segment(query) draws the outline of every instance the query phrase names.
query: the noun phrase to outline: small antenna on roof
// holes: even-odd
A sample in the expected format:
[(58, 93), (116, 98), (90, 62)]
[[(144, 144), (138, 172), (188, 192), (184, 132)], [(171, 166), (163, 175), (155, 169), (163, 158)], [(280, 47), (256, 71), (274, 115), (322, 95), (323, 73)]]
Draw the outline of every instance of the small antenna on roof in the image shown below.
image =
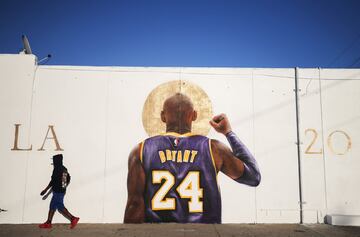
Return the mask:
[(37, 62), (38, 64), (42, 64), (40, 63), (44, 64), (48, 62), (52, 56), (53, 55), (49, 54), (44, 58), (42, 59)]
[[(23, 50), (19, 53), (22, 54), (32, 54), (32, 50), (31, 49), (30, 44), (27, 37), (25, 36), (27, 35), (22, 35)], [(40, 64), (40, 63), (44, 64), (48, 62), (52, 56), (51, 54), (48, 54), (46, 57), (38, 61), (37, 57), (35, 55), (36, 64)]]
[(23, 45), (24, 48), (22, 52), (26, 54), (32, 54), (32, 50), (31, 49), (30, 44), (26, 36), (27, 35), (22, 35), (22, 39)]

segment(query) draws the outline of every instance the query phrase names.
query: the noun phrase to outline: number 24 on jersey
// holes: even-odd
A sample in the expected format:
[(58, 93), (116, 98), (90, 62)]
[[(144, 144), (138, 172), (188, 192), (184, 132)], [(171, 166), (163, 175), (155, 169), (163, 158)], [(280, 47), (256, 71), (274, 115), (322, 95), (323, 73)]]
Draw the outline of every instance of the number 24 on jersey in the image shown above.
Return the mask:
[[(151, 201), (152, 210), (176, 210), (176, 202), (175, 198), (164, 198), (169, 191), (175, 184), (175, 176), (168, 171), (164, 170), (152, 170), (152, 184), (161, 184), (163, 179), (165, 181), (158, 190), (153, 197)], [(176, 189), (179, 194), (181, 198), (190, 199), (188, 202), (189, 212), (194, 213), (203, 212), (203, 202), (199, 199), (203, 197), (203, 190), (200, 186), (200, 171), (189, 171), (188, 173)]]

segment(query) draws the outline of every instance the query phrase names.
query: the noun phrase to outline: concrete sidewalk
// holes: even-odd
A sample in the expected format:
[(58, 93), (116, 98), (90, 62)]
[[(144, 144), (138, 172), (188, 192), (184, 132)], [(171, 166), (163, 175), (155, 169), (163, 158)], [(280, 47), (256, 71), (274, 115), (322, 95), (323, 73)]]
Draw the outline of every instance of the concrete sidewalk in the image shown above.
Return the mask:
[(49, 236), (60, 237), (108, 237), (112, 236), (123, 237), (183, 237), (187, 236), (204, 237), (222, 237), (249, 236), (254, 237), (258, 236), (275, 237), (287, 237), (291, 236), (298, 237), (325, 237), (356, 236), (360, 237), (360, 227), (352, 227), (334, 226), (322, 224), (307, 225), (291, 224), (223, 224), (219, 225), (193, 224), (142, 224), (138, 225), (124, 224), (78, 224), (74, 230), (69, 229), (69, 225), (61, 224), (54, 224), (52, 229), (39, 229), (37, 225), (33, 224), (0, 224), (0, 237), (45, 237)]

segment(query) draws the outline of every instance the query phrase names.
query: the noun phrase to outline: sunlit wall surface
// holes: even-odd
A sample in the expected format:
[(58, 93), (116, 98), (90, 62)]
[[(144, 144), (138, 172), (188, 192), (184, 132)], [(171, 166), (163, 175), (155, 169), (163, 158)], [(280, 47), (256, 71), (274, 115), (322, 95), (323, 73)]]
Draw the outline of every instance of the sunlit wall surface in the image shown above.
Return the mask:
[[(133, 147), (148, 136), (143, 125), (143, 106), (150, 92), (163, 83), (174, 81), (192, 83), (202, 88), (210, 100), (213, 114), (226, 113), (230, 119), (233, 129), (254, 154), (259, 164), (262, 175), (262, 182), (256, 189), (239, 184), (219, 173), (219, 181), (222, 197), (224, 223), (298, 223), (300, 219), (300, 207), (299, 176), (302, 189), (304, 223), (323, 223), (325, 216), (331, 214), (360, 215), (360, 191), (358, 183), (360, 179), (360, 69), (298, 69), (298, 105), (300, 144), (300, 158), (297, 151), (297, 134), (295, 88), (295, 69), (233, 68), (172, 68), (37, 66), (33, 55), (0, 55), (0, 106), (1, 110), (0, 125), (0, 209), (0, 223), (39, 223), (46, 219), (50, 198), (43, 201), (38, 193), (49, 183), (52, 170), (51, 156), (58, 153), (64, 154), (64, 163), (72, 177), (65, 199), (65, 204), (70, 211), (81, 217), (81, 222), (98, 223), (122, 222), (127, 196), (126, 182), (128, 154)], [(226, 143), (226, 139), (211, 129), (208, 136)], [(67, 222), (61, 215), (55, 215), (55, 222)], [(301, 176), (298, 169), (299, 157), (301, 166)]]

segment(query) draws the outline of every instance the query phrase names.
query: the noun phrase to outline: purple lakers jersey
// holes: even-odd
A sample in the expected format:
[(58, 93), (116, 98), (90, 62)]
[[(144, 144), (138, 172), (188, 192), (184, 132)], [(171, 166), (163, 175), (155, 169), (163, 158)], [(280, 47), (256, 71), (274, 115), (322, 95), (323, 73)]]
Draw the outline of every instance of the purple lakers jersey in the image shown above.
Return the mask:
[(145, 203), (145, 222), (168, 222), (191, 223), (221, 223), (221, 199), (217, 181), (217, 174), (213, 157), (212, 158), (210, 139), (204, 136), (188, 134), (167, 133), (167, 134), (153, 137), (146, 139), (142, 144), (140, 157), (145, 172), (146, 180), (144, 197)]

